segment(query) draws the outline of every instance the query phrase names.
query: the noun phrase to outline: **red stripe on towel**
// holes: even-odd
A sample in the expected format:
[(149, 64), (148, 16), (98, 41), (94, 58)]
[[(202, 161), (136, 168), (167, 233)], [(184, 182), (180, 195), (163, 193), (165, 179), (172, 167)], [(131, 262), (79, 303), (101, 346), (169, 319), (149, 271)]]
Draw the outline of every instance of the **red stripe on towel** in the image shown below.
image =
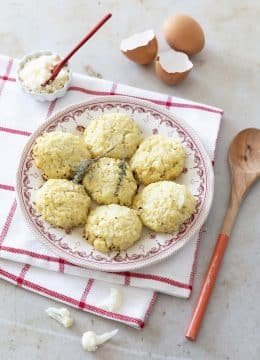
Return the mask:
[(3, 81), (0, 84), (0, 96), (4, 88), (7, 78), (8, 78), (11, 71), (11, 69), (13, 65), (13, 59), (9, 59), (7, 66), (5, 75), (3, 76), (1, 80)]
[(19, 135), (28, 136), (29, 136), (32, 134), (29, 132), (17, 129), (8, 128), (0, 126), (0, 131), (3, 132)]
[(26, 264), (25, 264), (22, 269), (19, 276), (18, 277), (16, 281), (17, 283), (17, 285), (21, 286), (23, 284), (25, 276), (26, 276), (26, 274), (31, 266), (32, 265)]
[(5, 190), (11, 191), (15, 191), (15, 190), (14, 186), (2, 184), (0, 184), (0, 189)]
[(191, 290), (192, 288), (193, 287), (189, 284), (182, 283), (178, 281), (168, 278), (151, 274), (133, 273), (121, 272), (117, 274), (125, 275), (130, 274), (128, 275), (132, 278), (136, 278), (145, 279), (156, 281), (165, 283), (169, 285), (178, 287)]
[(1, 232), (0, 237), (0, 245), (2, 245), (6, 236), (8, 232), (12, 221), (17, 207), (17, 203), (15, 199), (14, 201), (8, 215), (6, 219), (6, 221)]
[[(174, 102), (168, 102), (163, 100), (159, 100), (148, 98), (124, 94), (115, 92), (113, 95), (120, 95), (150, 101), (156, 104), (166, 106), (166, 103), (169, 107), (173, 107), (186, 108), (193, 109), (210, 112), (215, 113), (217, 113), (223, 115), (223, 111), (221, 110), (215, 109), (202, 105), (184, 103)], [(72, 91), (77, 91), (91, 95), (102, 95), (100, 96), (110, 95), (110, 91), (105, 91), (93, 90), (77, 86), (72, 86), (67, 90)]]
[(78, 305), (78, 307), (84, 309), (84, 308), (86, 304), (86, 299), (88, 295), (91, 290), (92, 286), (94, 282), (94, 279), (89, 279), (83, 292), (82, 296)]

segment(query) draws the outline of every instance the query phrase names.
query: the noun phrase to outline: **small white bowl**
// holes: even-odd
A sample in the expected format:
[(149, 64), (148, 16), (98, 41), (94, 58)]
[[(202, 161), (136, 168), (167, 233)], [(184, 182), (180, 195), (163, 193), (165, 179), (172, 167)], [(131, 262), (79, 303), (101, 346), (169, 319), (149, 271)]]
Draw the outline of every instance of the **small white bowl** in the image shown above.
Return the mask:
[(17, 74), (17, 82), (21, 88), (25, 93), (29, 94), (35, 99), (42, 102), (45, 101), (52, 101), (65, 95), (71, 82), (72, 76), (72, 72), (68, 66), (69, 65), (66, 66), (68, 70), (68, 80), (67, 80), (62, 88), (50, 93), (38, 92), (31, 90), (24, 86), (24, 85), (20, 78), (19, 74), (21, 70), (28, 61), (34, 58), (37, 58), (43, 55), (57, 55), (57, 54), (50, 51), (37, 51), (39, 52), (32, 53), (25, 56), (21, 59), (18, 65)]

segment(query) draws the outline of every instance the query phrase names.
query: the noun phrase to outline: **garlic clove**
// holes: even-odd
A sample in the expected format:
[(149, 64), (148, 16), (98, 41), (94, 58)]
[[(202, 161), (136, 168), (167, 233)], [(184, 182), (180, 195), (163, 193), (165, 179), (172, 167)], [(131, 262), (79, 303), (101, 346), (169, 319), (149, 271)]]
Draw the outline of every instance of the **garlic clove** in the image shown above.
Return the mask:
[(45, 310), (46, 314), (57, 321), (61, 324), (66, 328), (71, 327), (73, 324), (73, 319), (68, 309), (64, 308), (58, 308), (50, 307)]
[(97, 335), (97, 337), (98, 345), (102, 344), (107, 341), (111, 339), (113, 337), (118, 333), (118, 329), (115, 329), (110, 332), (107, 332), (101, 335)]
[(148, 30), (141, 33), (134, 34), (128, 38), (122, 40), (120, 47), (121, 52), (129, 59), (139, 64), (143, 64), (143, 65), (151, 63), (155, 59), (158, 49), (158, 45), (157, 40), (155, 34), (153, 30)]
[(170, 85), (176, 85), (182, 81), (186, 78), (193, 67), (193, 65), (186, 54), (184, 53), (173, 50), (168, 50), (170, 51), (163, 52), (158, 55), (155, 65), (155, 69), (157, 77), (164, 82)]
[(110, 290), (110, 294), (108, 298), (104, 299), (104, 301), (97, 306), (105, 310), (114, 312), (115, 311), (119, 309), (122, 303), (122, 296), (118, 289), (114, 288), (111, 288)]
[(114, 329), (116, 330), (99, 335), (92, 331), (88, 331), (82, 334), (82, 345), (83, 349), (91, 352), (96, 351), (98, 347), (98, 345), (100, 345), (104, 343), (110, 339), (118, 333), (118, 329)]
[(92, 331), (88, 331), (84, 333), (83, 332), (82, 339), (82, 346), (84, 350), (91, 351), (96, 351), (97, 349), (98, 344), (97, 342), (97, 338), (96, 334)]

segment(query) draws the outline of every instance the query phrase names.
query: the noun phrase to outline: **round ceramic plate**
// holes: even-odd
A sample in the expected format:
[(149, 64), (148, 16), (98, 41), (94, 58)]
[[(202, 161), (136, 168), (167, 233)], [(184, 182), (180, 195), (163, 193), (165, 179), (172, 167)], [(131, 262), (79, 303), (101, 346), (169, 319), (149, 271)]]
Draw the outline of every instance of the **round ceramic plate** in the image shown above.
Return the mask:
[[(166, 110), (149, 102), (124, 96), (108, 96), (94, 98), (83, 103), (72, 106), (54, 115), (37, 130), (30, 138), (23, 152), (20, 162), (17, 175), (17, 187), (18, 197), (22, 211), (30, 227), (36, 235), (35, 241), (41, 241), (51, 250), (59, 256), (74, 264), (93, 269), (105, 271), (129, 271), (159, 262), (168, 257), (184, 246), (193, 235), (197, 232), (204, 222), (208, 214), (211, 205), (213, 194), (213, 172), (210, 160), (196, 133), (182, 120)], [(118, 112), (128, 114), (137, 123), (145, 137), (154, 134), (160, 134), (170, 137), (178, 138), (186, 149), (186, 166), (182, 175), (177, 179), (177, 183), (186, 184), (197, 200), (197, 205), (195, 213), (181, 228), (178, 233), (166, 234), (157, 233), (144, 229), (140, 240), (126, 251), (104, 254), (94, 250), (83, 237), (83, 228), (77, 228), (67, 234), (63, 229), (54, 228), (42, 218), (36, 211), (34, 205), (35, 194), (44, 182), (41, 171), (35, 167), (32, 155), (32, 151), (36, 138), (44, 132), (49, 132), (57, 130), (81, 135), (92, 119), (98, 117), (104, 112), (109, 113)]]

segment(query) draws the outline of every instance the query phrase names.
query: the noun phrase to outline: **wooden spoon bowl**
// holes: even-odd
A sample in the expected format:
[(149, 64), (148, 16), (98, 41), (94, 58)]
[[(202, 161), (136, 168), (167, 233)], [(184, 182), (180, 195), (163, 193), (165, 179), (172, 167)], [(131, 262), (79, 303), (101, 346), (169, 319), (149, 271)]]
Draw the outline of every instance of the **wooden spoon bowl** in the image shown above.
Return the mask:
[(234, 138), (230, 146), (229, 151), (229, 162), (232, 175), (232, 185), (236, 190), (241, 198), (257, 178), (260, 177), (260, 129), (249, 128), (242, 131)]

